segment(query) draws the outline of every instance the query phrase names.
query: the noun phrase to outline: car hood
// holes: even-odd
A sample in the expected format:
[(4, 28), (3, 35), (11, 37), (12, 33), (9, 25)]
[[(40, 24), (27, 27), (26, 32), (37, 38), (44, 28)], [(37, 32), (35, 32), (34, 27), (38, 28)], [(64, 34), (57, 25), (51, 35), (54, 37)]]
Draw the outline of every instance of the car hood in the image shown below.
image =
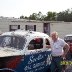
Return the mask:
[(5, 47), (4, 48), (0, 47), (0, 57), (4, 57), (11, 56), (21, 55), (21, 50), (14, 49)]

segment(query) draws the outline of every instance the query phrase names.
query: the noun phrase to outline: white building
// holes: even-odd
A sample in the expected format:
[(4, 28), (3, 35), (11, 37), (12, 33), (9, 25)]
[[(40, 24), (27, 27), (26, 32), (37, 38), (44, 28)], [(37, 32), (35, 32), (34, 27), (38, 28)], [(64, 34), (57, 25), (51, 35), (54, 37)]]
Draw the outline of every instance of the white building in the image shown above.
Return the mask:
[(18, 29), (22, 29), (29, 30), (27, 29), (32, 30), (40, 32), (43, 32), (49, 34), (53, 31), (57, 31), (58, 32), (60, 37), (63, 38), (64, 38), (65, 35), (68, 34), (72, 33), (72, 22), (68, 22), (58, 21), (41, 21), (27, 20), (14, 18), (0, 17), (0, 30), (3, 32), (12, 31)]

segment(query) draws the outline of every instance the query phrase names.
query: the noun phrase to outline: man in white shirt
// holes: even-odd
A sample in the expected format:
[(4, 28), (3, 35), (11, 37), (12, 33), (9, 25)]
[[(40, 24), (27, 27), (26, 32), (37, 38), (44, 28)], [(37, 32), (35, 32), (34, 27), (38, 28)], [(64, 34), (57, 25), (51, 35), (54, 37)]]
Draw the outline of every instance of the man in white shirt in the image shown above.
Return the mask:
[(64, 59), (69, 49), (69, 45), (62, 39), (58, 37), (58, 33), (57, 32), (53, 32), (51, 33), (51, 37), (52, 41), (51, 39), (51, 45), (50, 46), (52, 50), (52, 57), (51, 68), (51, 72), (55, 72), (55, 69), (58, 68), (58, 72), (61, 72), (62, 70), (62, 66), (60, 64), (63, 59), (63, 57)]

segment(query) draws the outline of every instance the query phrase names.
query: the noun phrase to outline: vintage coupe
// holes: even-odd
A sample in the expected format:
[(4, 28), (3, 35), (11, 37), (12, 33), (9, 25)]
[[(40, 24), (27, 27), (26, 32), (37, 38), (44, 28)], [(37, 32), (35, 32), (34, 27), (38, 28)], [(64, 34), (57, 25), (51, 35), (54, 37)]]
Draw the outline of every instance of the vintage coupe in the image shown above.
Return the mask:
[(46, 48), (46, 45), (50, 45), (50, 37), (46, 34), (38, 32), (31, 31), (17, 30), (16, 31), (8, 32), (6, 32), (0, 35), (0, 72), (46, 72), (50, 66), (51, 62), (51, 49)]

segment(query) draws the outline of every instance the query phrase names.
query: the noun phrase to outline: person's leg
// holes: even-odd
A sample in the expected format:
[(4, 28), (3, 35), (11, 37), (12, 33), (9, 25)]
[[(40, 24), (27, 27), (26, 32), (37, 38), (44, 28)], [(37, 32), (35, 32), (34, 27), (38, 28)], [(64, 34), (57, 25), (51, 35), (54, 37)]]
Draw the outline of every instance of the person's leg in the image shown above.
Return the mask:
[(56, 66), (55, 62), (55, 58), (52, 58), (51, 65), (51, 69), (50, 67), (51, 71), (51, 72), (55, 72)]
[(56, 65), (58, 69), (58, 72), (61, 72), (62, 71), (62, 67), (61, 62), (63, 59), (61, 57), (57, 57), (59, 58), (56, 58)]
[(72, 53), (69, 51), (66, 56), (67, 61), (68, 60), (71, 60), (72, 57), (71, 56)]

